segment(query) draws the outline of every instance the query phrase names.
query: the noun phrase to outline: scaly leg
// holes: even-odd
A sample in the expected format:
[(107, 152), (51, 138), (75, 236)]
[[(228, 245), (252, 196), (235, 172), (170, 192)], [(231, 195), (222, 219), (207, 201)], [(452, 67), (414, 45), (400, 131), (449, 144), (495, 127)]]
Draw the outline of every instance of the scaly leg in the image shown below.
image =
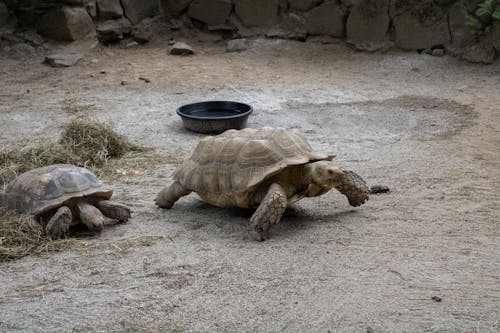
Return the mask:
[(339, 185), (335, 186), (336, 189), (347, 197), (350, 205), (355, 206), (359, 206), (369, 199), (369, 189), (365, 181), (356, 173), (352, 171), (343, 170), (343, 175), (341, 181)]
[(181, 197), (187, 195), (193, 191), (186, 188), (177, 181), (172, 181), (169, 185), (162, 189), (155, 198), (155, 202), (158, 207), (168, 209), (172, 207), (175, 202)]
[(65, 235), (69, 229), (73, 218), (71, 211), (68, 207), (62, 205), (57, 211), (50, 219), (47, 224), (45, 229), (48, 236), (52, 239), (58, 239)]
[(250, 223), (256, 234), (256, 238), (261, 241), (270, 238), (270, 228), (279, 222), (288, 204), (286, 192), (281, 185), (275, 183), (270, 186), (266, 195), (250, 219)]
[(105, 217), (103, 215), (96, 207), (84, 201), (79, 201), (75, 203), (76, 211), (82, 223), (86, 225), (91, 231), (98, 232), (102, 231), (104, 224)]
[(119, 221), (120, 222), (127, 222), (131, 215), (131, 209), (128, 207), (122, 204), (108, 200), (100, 200), (95, 205), (104, 215), (108, 217)]

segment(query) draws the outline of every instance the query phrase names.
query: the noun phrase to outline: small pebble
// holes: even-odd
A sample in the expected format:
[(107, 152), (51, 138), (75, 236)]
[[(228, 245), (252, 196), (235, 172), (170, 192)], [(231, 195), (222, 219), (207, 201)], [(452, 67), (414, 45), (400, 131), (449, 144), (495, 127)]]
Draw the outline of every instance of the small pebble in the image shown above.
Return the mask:
[(432, 300), (436, 302), (441, 302), (442, 300), (442, 298), (438, 296), (432, 296)]
[(444, 49), (438, 48), (440, 49), (435, 49), (432, 51), (432, 55), (437, 57), (441, 57), (445, 55)]
[(373, 194), (386, 193), (390, 191), (389, 187), (382, 185), (372, 185), (370, 189), (370, 193)]
[(374, 333), (374, 329), (370, 327), (367, 327), (367, 329), (366, 333)]
[(143, 77), (139, 77), (139, 80), (141, 80), (145, 82), (146, 83), (150, 83), (150, 80), (147, 78)]
[(129, 83), (125, 81), (121, 81), (121, 85), (123, 86), (128, 84)]

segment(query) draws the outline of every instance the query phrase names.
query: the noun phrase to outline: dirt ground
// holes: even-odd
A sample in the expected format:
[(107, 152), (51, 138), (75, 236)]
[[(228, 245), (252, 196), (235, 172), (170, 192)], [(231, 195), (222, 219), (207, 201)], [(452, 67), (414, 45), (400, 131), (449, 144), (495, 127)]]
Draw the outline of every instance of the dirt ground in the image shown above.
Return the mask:
[[(0, 145), (7, 146), (21, 139), (57, 138), (62, 124), (79, 116), (106, 122), (134, 142), (155, 147), (154, 157), (143, 156), (104, 178), (116, 188), (116, 198), (134, 207), (133, 217), (127, 224), (108, 227), (99, 236), (76, 239), (65, 251), (0, 263), (0, 332), (367, 332), (371, 327), (374, 332), (500, 332), (500, 63), (488, 66), (471, 65), (447, 56), (441, 58), (395, 51), (383, 54), (356, 53), (343, 44), (325, 44), (260, 39), (245, 53), (225, 53), (224, 45), (190, 39), (198, 54), (190, 57), (168, 56), (165, 42), (138, 48), (100, 47), (86, 51), (86, 59), (77, 66), (58, 70), (41, 64), (42, 57), (19, 63), (0, 53)], [(366, 205), (353, 209), (341, 195), (333, 191), (319, 198), (305, 199), (288, 209), (280, 224), (273, 228), (273, 238), (264, 242), (253, 241), (247, 221), (252, 213), (236, 209), (218, 209), (203, 203), (193, 194), (180, 200), (171, 211), (155, 208), (152, 200), (180, 160), (188, 156), (202, 135), (185, 132), (175, 111), (177, 106), (197, 100), (234, 99), (252, 104), (256, 110), (249, 120), (249, 127), (271, 126), (296, 127), (306, 132), (314, 149), (338, 154), (338, 163), (361, 174), (369, 184), (389, 185), (391, 192), (372, 196)]]

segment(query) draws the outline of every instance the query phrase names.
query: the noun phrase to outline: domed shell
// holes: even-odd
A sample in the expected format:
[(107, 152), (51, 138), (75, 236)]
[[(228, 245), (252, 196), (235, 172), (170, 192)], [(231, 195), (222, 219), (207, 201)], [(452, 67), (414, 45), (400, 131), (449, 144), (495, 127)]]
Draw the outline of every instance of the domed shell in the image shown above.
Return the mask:
[(219, 135), (207, 137), (200, 141), (190, 158), (185, 161), (173, 174), (173, 179), (179, 181), (182, 185), (199, 193), (214, 194), (223, 194), (240, 193), (253, 190), (258, 184), (281, 171), (288, 166), (305, 164), (309, 162), (321, 160), (331, 160), (333, 156), (313, 151), (304, 135), (296, 129), (289, 129), (264, 127), (260, 129), (229, 130)]
[(77, 197), (93, 196), (105, 199), (111, 198), (113, 191), (105, 186), (97, 176), (88, 169), (67, 164), (57, 164), (31, 170), (20, 175), (9, 184), (6, 189), (3, 198), (6, 202), (2, 203), (8, 208), (23, 213), (27, 213), (38, 216), (63, 205), (66, 200)]

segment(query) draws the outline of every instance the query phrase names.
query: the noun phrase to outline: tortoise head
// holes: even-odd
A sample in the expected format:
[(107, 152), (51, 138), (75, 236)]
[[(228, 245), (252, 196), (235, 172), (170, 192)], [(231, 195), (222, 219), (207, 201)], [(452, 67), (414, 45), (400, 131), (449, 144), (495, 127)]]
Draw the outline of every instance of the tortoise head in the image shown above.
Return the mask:
[(323, 160), (307, 164), (306, 167), (306, 176), (310, 177), (311, 181), (310, 192), (308, 196), (315, 196), (323, 194), (327, 192), (334, 187), (338, 186), (342, 181), (344, 173), (342, 169), (334, 165), (331, 161), (327, 161)]

